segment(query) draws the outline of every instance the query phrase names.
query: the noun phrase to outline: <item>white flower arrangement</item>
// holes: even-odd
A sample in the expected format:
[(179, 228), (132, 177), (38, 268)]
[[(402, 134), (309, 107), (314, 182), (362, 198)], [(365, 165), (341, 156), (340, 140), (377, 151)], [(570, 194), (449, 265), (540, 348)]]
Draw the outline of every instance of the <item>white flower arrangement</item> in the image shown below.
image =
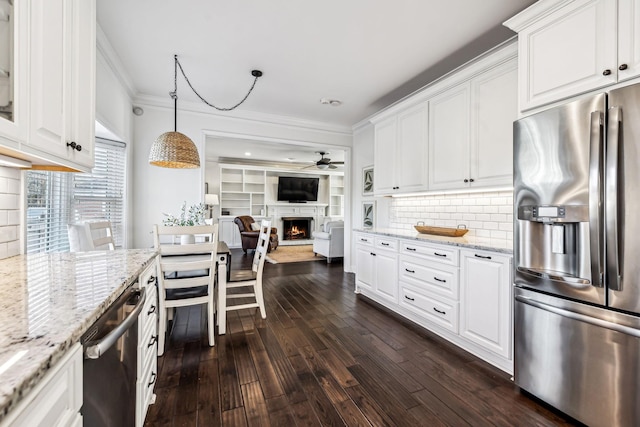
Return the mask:
[(181, 214), (177, 217), (170, 214), (163, 213), (167, 218), (163, 220), (163, 225), (168, 226), (188, 226), (201, 225), (205, 224), (205, 218), (206, 208), (203, 203), (192, 205), (187, 209), (187, 204), (185, 200), (181, 207)]

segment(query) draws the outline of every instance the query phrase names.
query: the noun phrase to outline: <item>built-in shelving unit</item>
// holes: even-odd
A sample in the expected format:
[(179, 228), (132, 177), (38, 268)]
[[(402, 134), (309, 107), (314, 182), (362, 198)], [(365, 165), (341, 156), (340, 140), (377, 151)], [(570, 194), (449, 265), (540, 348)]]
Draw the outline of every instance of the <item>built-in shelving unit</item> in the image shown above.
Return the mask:
[(329, 211), (328, 216), (333, 217), (344, 217), (344, 175), (329, 175), (330, 186), (330, 190)]
[(265, 170), (245, 169), (220, 168), (220, 204), (223, 215), (234, 216), (247, 215), (258, 216), (264, 213), (265, 207), (265, 197), (266, 175)]

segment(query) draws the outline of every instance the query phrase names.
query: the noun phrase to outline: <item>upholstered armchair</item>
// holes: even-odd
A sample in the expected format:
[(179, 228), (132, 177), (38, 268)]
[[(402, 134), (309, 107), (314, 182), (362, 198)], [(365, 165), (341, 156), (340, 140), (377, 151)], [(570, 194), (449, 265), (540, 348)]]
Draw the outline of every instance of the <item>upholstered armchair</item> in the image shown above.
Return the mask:
[[(257, 245), (259, 233), (259, 223), (256, 223), (253, 217), (249, 216), (239, 216), (234, 219), (234, 223), (238, 226), (241, 236), (242, 248), (245, 253), (250, 249), (255, 250)], [(268, 252), (274, 250), (278, 247), (279, 241), (276, 228), (272, 227), (269, 241)], [(256, 224), (253, 227), (252, 224)]]
[(313, 250), (315, 254), (319, 254), (325, 256), (327, 259), (327, 263), (331, 263), (332, 258), (337, 258), (344, 257), (344, 221), (331, 221), (324, 224), (322, 231), (313, 233)]

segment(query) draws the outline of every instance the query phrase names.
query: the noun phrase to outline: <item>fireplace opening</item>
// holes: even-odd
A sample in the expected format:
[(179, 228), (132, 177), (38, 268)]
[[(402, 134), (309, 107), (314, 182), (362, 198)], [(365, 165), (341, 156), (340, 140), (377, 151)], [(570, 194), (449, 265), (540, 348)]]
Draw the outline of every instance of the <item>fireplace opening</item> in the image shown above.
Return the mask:
[(311, 238), (311, 223), (314, 218), (308, 217), (282, 217), (283, 225), (283, 240), (306, 240)]

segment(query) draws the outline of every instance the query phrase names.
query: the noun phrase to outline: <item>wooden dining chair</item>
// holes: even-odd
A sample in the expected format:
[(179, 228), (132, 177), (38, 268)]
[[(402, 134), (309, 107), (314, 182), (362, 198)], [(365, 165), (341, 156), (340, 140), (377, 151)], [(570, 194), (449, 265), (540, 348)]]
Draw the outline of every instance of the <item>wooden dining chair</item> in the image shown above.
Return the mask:
[(100, 250), (115, 250), (115, 245), (111, 223), (109, 220), (99, 220), (97, 221), (89, 221), (76, 224), (69, 224), (68, 229), (69, 243), (71, 252), (91, 251)]
[[(263, 283), (262, 276), (269, 243), (269, 238), (271, 231), (271, 222), (263, 219), (260, 224), (260, 232), (258, 238), (258, 242), (255, 250), (251, 269), (244, 271), (233, 271), (229, 281), (226, 281), (226, 285), (219, 286), (218, 293), (218, 326), (219, 334), (225, 334), (226, 330), (226, 312), (231, 311), (252, 308), (259, 308), (262, 319), (266, 319), (266, 312), (263, 293)], [(246, 302), (234, 303), (240, 299), (252, 299), (252, 302)], [(241, 292), (234, 292), (239, 289)]]
[[(168, 322), (172, 316), (170, 314), (175, 308), (194, 305), (206, 305), (207, 315), (208, 337), (209, 345), (214, 346), (214, 333), (215, 295), (214, 288), (216, 272), (217, 226), (212, 225), (192, 226), (168, 226), (154, 225), (154, 246), (159, 252), (159, 259), (160, 271), (158, 275), (159, 323), (158, 356), (163, 355)], [(197, 238), (196, 243), (182, 244), (173, 244), (174, 236), (187, 235), (197, 235), (205, 241), (201, 242)]]

